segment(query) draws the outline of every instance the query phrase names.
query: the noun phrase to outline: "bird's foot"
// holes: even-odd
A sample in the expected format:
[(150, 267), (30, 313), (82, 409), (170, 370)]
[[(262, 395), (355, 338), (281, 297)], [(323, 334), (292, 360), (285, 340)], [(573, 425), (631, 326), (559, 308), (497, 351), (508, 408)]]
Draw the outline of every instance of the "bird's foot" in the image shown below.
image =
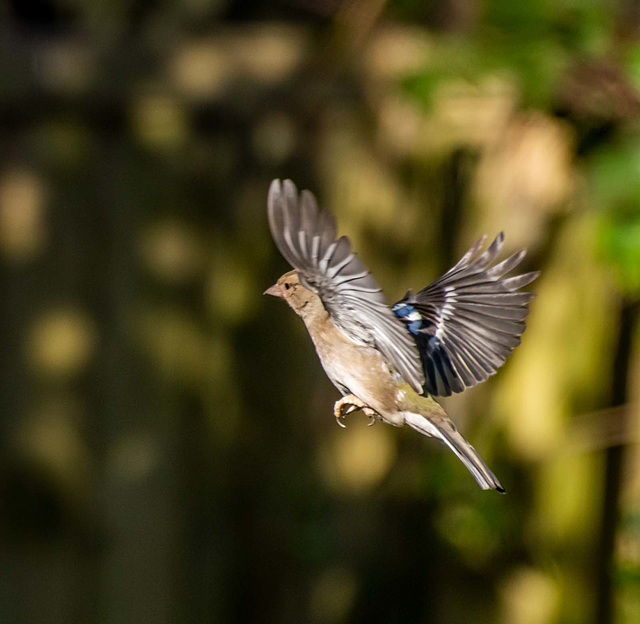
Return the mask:
[(378, 416), (377, 412), (367, 405), (357, 397), (354, 395), (348, 395), (343, 397), (334, 404), (334, 415), (339, 426), (345, 427), (343, 420), (345, 416), (357, 410), (361, 410), (370, 418), (370, 422), (368, 426), (375, 424), (376, 418)]

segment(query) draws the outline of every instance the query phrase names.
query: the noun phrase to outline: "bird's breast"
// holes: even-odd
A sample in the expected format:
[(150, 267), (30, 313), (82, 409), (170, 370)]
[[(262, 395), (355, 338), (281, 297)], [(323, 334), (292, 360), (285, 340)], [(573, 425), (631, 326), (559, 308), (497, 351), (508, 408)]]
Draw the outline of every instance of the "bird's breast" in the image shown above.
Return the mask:
[(334, 385), (344, 394), (353, 394), (371, 407), (382, 416), (392, 417), (397, 411), (395, 405), (398, 385), (382, 354), (373, 347), (354, 341), (333, 325), (328, 317), (324, 326), (307, 327), (325, 372)]

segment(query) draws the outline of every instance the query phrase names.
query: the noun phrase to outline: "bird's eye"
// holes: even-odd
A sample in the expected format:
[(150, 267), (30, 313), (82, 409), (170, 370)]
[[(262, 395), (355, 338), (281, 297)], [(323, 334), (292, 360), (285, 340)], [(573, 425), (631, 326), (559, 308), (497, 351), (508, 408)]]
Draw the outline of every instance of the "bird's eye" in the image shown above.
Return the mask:
[(289, 290), (291, 285), (288, 283), (284, 283), (284, 286), (286, 290)]

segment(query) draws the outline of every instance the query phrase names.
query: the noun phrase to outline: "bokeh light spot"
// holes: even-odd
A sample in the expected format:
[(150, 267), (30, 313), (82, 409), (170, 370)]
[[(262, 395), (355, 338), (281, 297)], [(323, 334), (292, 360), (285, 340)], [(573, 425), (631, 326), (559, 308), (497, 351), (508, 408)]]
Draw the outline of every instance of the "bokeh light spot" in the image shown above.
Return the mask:
[(14, 168), (4, 173), (0, 179), (0, 251), (11, 260), (22, 261), (30, 260), (40, 252), (45, 241), (44, 208), (47, 193), (42, 178), (31, 172)]
[(225, 51), (216, 40), (201, 40), (182, 45), (175, 52), (169, 66), (169, 71), (171, 79), (180, 92), (192, 100), (210, 99), (218, 96), (226, 85), (230, 77), (230, 73)]
[(512, 624), (549, 624), (556, 621), (557, 612), (559, 603), (559, 590), (554, 580), (536, 569), (528, 567), (522, 567), (509, 575), (503, 586), (502, 596), (503, 606), (505, 616), (503, 621)]
[(158, 278), (171, 283), (180, 283), (192, 278), (202, 269), (205, 258), (204, 245), (196, 232), (185, 224), (178, 221), (167, 220), (156, 223), (146, 228), (142, 233), (140, 248), (143, 261), (148, 270)]
[(346, 428), (337, 430), (321, 450), (319, 456), (321, 473), (327, 484), (338, 490), (354, 491), (368, 490), (380, 482), (391, 468), (396, 456), (396, 447), (390, 431), (379, 423), (369, 429), (365, 424), (366, 420), (360, 419), (358, 414), (350, 414)]
[(28, 361), (36, 372), (45, 376), (71, 376), (76, 375), (82, 371), (88, 363), (94, 352), (97, 340), (96, 328), (93, 323), (85, 313), (69, 308), (63, 308), (47, 312), (37, 317), (29, 332), (27, 344)]

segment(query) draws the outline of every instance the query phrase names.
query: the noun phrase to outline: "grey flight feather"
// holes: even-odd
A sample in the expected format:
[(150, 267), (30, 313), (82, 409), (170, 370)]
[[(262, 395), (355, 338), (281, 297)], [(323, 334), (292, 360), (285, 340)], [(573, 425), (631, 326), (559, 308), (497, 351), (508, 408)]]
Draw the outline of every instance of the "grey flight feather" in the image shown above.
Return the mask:
[(485, 252), (477, 256), (485, 237), (477, 241), (455, 266), (433, 283), (414, 295), (410, 293), (393, 308), (406, 303), (418, 311), (422, 319), (422, 327), (415, 336), (420, 348), (425, 375), (425, 390), (433, 396), (447, 396), (484, 381), (502, 365), (512, 350), (519, 344), (525, 325), (529, 302), (536, 296), (532, 292), (516, 292), (534, 280), (540, 272), (532, 272), (509, 278), (502, 278), (520, 263), (526, 252), (522, 250), (491, 267), (503, 245), (505, 235), (501, 232)]
[(416, 391), (421, 393), (424, 376), (416, 344), (406, 329), (389, 308), (386, 299), (376, 281), (359, 258), (352, 252), (349, 239), (344, 236), (337, 238), (335, 218), (328, 212), (319, 210), (313, 194), (305, 190), (299, 195), (294, 182), (273, 180), (268, 197), (268, 214), (271, 233), (280, 252), (298, 273), (302, 283), (319, 296), (336, 327), (356, 341), (377, 347), (390, 365)]

